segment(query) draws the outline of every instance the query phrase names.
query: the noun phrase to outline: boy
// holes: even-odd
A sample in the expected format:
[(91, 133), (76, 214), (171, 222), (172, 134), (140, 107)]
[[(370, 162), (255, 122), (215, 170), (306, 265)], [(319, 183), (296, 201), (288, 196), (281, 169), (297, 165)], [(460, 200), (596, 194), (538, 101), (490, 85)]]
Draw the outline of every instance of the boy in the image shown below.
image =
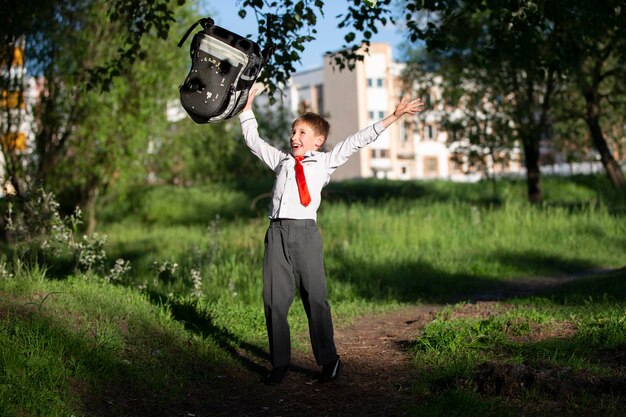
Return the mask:
[(406, 114), (414, 114), (422, 110), (423, 104), (420, 98), (412, 101), (403, 98), (393, 113), (377, 123), (362, 130), (339, 143), (329, 152), (319, 152), (328, 135), (329, 125), (324, 117), (308, 112), (292, 122), (290, 141), (291, 152), (285, 152), (273, 147), (260, 138), (251, 105), (258, 90), (252, 90), (245, 107), (239, 117), (245, 141), (250, 150), (277, 174), (269, 213), (270, 223), (265, 239), (265, 251), (263, 273), (263, 298), (272, 369), (265, 379), (265, 383), (273, 385), (280, 384), (288, 373), (291, 352), (290, 347), (290, 334), (287, 316), (297, 284), (307, 316), (312, 347), (317, 364), (322, 366), (321, 382), (333, 382), (340, 376), (343, 366), (334, 343), (330, 307), (326, 299), (326, 288), (321, 237), (316, 225), (316, 214), (321, 198), (321, 190), (330, 181), (330, 175), (354, 153), (377, 138), (386, 128)]

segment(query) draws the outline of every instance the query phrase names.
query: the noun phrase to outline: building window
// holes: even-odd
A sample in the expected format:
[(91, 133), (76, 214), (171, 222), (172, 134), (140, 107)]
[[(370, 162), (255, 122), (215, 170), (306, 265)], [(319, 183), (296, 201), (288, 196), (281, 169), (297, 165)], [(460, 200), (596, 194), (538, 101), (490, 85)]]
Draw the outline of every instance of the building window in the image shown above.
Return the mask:
[(373, 159), (384, 158), (389, 158), (389, 150), (387, 149), (372, 149), (370, 154)]
[(317, 98), (317, 107), (316, 112), (320, 114), (324, 114), (324, 104), (323, 85), (321, 84), (315, 86), (315, 90)]
[(25, 109), (25, 102), (23, 98), (23, 94), (18, 91), (8, 91), (4, 90), (0, 97), (0, 109)]
[(402, 166), (401, 169), (401, 171), (402, 175), (406, 175), (407, 173), (407, 168), (406, 166)]
[(301, 100), (298, 105), (298, 110), (299, 114), (303, 114), (312, 111), (312, 108), (310, 100), (306, 99), (302, 100)]
[(402, 144), (405, 145), (408, 141), (408, 134), (409, 126), (407, 122), (400, 124), (400, 139)]
[(438, 176), (439, 172), (438, 167), (438, 158), (436, 157), (424, 157), (423, 161), (424, 163), (424, 175), (427, 176)]
[(1, 135), (0, 138), (0, 144), (4, 150), (15, 151), (25, 151), (27, 148), (27, 137), (25, 133), (21, 132), (8, 132)]
[(436, 134), (436, 130), (434, 126), (432, 125), (426, 125), (424, 134), (426, 139), (429, 140), (435, 140)]
[(384, 79), (382, 78), (367, 78), (367, 87), (371, 88), (375, 87), (378, 88), (382, 88), (384, 85)]
[(383, 111), (369, 111), (368, 114), (370, 121), (381, 120), (385, 117), (385, 112)]

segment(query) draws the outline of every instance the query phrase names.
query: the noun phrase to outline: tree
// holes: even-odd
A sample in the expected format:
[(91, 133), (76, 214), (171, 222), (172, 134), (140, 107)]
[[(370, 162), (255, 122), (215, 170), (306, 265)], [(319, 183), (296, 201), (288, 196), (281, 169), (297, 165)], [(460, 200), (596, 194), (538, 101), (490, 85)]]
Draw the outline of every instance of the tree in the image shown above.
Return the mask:
[(451, 111), (442, 125), (450, 132), (449, 143), (453, 150), (453, 156), (458, 163), (465, 163), (485, 173), (486, 178), (492, 181), (494, 199), (498, 198), (496, 170), (498, 166), (504, 167), (514, 158), (516, 145), (514, 130), (506, 113), (507, 103), (498, 96), (494, 96), (490, 90), (482, 85), (475, 89), (469, 86), (465, 88), (456, 106), (457, 109), (464, 109), (457, 112)]
[(412, 41), (425, 40), (429, 51), (441, 57), (444, 78), (448, 73), (456, 74), (462, 85), (481, 86), (489, 89), (491, 97), (503, 100), (508, 105), (500, 107), (508, 120), (501, 121), (503, 126), (513, 125), (515, 135), (522, 144), (527, 172), (527, 192), (529, 201), (535, 203), (541, 201), (542, 197), (539, 157), (540, 142), (548, 130), (551, 101), (559, 81), (555, 67), (557, 56), (553, 54), (556, 46), (555, 30), (543, 18), (543, 10), (533, 2), (521, 1), (487, 3), (476, 0), (459, 2), (419, 1), (408, 1), (406, 18)]
[(459, 65), (468, 70), (468, 80), (479, 70), (489, 71), (492, 85), (499, 85), (504, 96), (513, 93), (515, 110), (511, 112), (511, 119), (515, 124), (523, 144), (528, 176), (529, 200), (538, 201), (541, 197), (538, 164), (540, 139), (550, 134), (551, 110), (555, 93), (574, 86), (585, 103), (577, 110), (588, 126), (589, 134), (600, 155), (610, 179), (618, 188), (624, 185), (623, 173), (613, 157), (602, 130), (603, 107), (612, 106), (623, 97), (624, 61), (626, 46), (626, 25), (623, 18), (624, 8), (620, 1), (608, 1), (601, 4), (568, 0), (545, 2), (534, 1), (486, 2), (475, 0), (456, 2), (422, 1), (409, 0), (407, 4), (407, 20), (412, 40), (424, 39), (430, 51), (436, 51), (452, 65)]
[[(26, 68), (33, 76), (41, 76), (43, 93), (36, 109), (36, 150), (33, 155), (21, 154), (10, 148), (5, 148), (8, 173), (19, 194), (27, 189), (32, 178), (42, 179), (48, 177), (50, 170), (62, 160), (73, 135), (75, 122), (83, 116), (80, 98), (86, 90), (105, 91), (116, 88), (113, 84), (115, 79), (127, 73), (132, 64), (150, 56), (143, 39), (154, 37), (166, 39), (172, 23), (176, 21), (174, 12), (185, 0), (115, 0), (108, 2), (69, 0), (31, 0), (26, 7), (16, 0), (3, 0), (2, 9), (13, 13), (0, 15), (0, 35), (3, 45), (10, 47), (2, 50), (7, 75), (14, 66), (11, 47), (24, 40), (27, 59)], [(269, 86), (271, 96), (294, 69), (292, 64), (299, 59), (305, 43), (313, 39), (318, 15), (323, 16), (324, 2), (320, 0), (278, 1), (246, 0), (240, 4), (240, 16), (254, 12), (259, 26), (260, 43), (265, 46), (272, 40), (276, 50), (259, 79)], [(342, 25), (353, 24), (367, 41), (376, 30), (376, 22), (386, 22), (390, 0), (382, 0), (372, 9), (360, 0), (355, 0), (353, 5), (348, 4), (348, 10)], [(25, 81), (12, 76), (2, 77), (1, 91), (14, 91), (22, 98), (25, 90)], [(100, 40), (96, 56), (92, 55), (90, 40)], [(8, 122), (1, 126), (7, 131), (16, 124), (14, 119), (5, 118)], [(360, 43), (352, 31), (346, 37), (346, 42)], [(354, 46), (345, 51), (347, 61), (354, 58)], [(95, 21), (91, 15), (97, 10), (104, 10)], [(111, 46), (107, 53), (103, 49), (103, 45)]]
[(567, 1), (555, 16), (555, 23), (559, 30), (563, 47), (561, 64), (563, 73), (571, 77), (572, 82), (578, 93), (584, 100), (584, 105), (579, 111), (580, 116), (586, 123), (593, 143), (599, 154), (608, 177), (615, 188), (622, 189), (626, 188), (626, 181), (621, 168), (615, 159), (607, 141), (605, 131), (602, 127), (603, 118), (611, 128), (606, 116), (612, 114), (614, 110), (623, 109), (626, 90), (626, 70), (624, 63), (626, 56), (626, 10), (623, 1), (609, 0), (597, 3)]
[(494, 198), (497, 198), (497, 184), (495, 172), (497, 166), (504, 167), (515, 157), (517, 146), (514, 130), (506, 111), (511, 104), (495, 90), (486, 71), (474, 71), (469, 82), (464, 67), (450, 64), (447, 57), (427, 53), (423, 48), (413, 49), (407, 46), (404, 52), (408, 61), (403, 73), (404, 84), (415, 85), (419, 90), (418, 94), (427, 97), (427, 106), (430, 113), (438, 114), (441, 125), (448, 133), (448, 145), (451, 150), (453, 159), (466, 173), (479, 171), (492, 181)]
[[(48, 25), (34, 26), (25, 41), (28, 69), (39, 76), (42, 90), (34, 106), (34, 142), (28, 152), (17, 152), (13, 149), (3, 148), (5, 159), (18, 161), (6, 168), (20, 196), (40, 184), (55, 192), (70, 211), (77, 204), (86, 209), (88, 216), (88, 230), (94, 230), (97, 198), (113, 183), (121, 193), (124, 185), (146, 177), (146, 152), (149, 141), (163, 140), (169, 125), (164, 113), (168, 102), (177, 100), (177, 89), (188, 64), (188, 57), (170, 44), (156, 37), (147, 36), (140, 43), (146, 55), (127, 66), (106, 84), (106, 90), (85, 88), (92, 79), (91, 69), (104, 65), (117, 56), (118, 46), (124, 42), (125, 33), (121, 22), (108, 21), (107, 14), (111, 12), (102, 0), (73, 3), (65, 2), (50, 10)], [(179, 9), (176, 31), (183, 32), (197, 16), (191, 8)], [(228, 140), (212, 126), (205, 127), (202, 135)], [(22, 77), (18, 89), (25, 91), (26, 78)], [(46, 39), (39, 45), (36, 39)]]
[(162, 136), (151, 140), (149, 146), (149, 151), (145, 156), (151, 181), (167, 183), (177, 185), (187, 185), (205, 182), (230, 180), (238, 174), (231, 169), (232, 161), (245, 153), (241, 146), (237, 141), (239, 131), (235, 120), (227, 120), (217, 124), (201, 125), (195, 124), (188, 116), (170, 124)]
[[(175, 85), (187, 61), (161, 40), (147, 37), (142, 43), (146, 50), (159, 52), (148, 54), (143, 60), (135, 62), (111, 82), (106, 92), (80, 89), (75, 98), (76, 117), (70, 121), (72, 130), (68, 135), (65, 144), (54, 154), (42, 152), (42, 162), (50, 155), (47, 166), (40, 165), (39, 179), (46, 184), (47, 188), (55, 192), (66, 206), (81, 205), (87, 214), (87, 232), (95, 229), (95, 218), (98, 199), (113, 184), (119, 193), (123, 193), (126, 185), (146, 179), (147, 171), (144, 161), (148, 142), (153, 138), (163, 136), (169, 124), (165, 116), (166, 101), (176, 99)], [(105, 20), (102, 4), (94, 2), (95, 17), (90, 31), (87, 26), (81, 36), (86, 36), (85, 46), (94, 60), (106, 60), (115, 52), (110, 45), (115, 45), (115, 36), (111, 39), (111, 25), (103, 26), (100, 22)], [(43, 143), (36, 148), (43, 150)]]
[[(77, 99), (82, 93), (85, 85), (97, 83), (104, 88), (109, 87), (113, 78), (121, 73), (125, 62), (132, 61), (142, 53), (139, 46), (142, 37), (155, 31), (162, 38), (166, 37), (168, 24), (173, 21), (172, 2), (165, 0), (136, 1), (118, 0), (110, 3), (87, 1), (32, 0), (26, 3), (14, 0), (2, 0), (2, 10), (11, 11), (0, 16), (1, 62), (5, 65), (2, 73), (0, 89), (22, 99), (28, 90), (24, 73), (38, 79), (41, 92), (34, 115), (36, 124), (33, 128), (36, 137), (34, 150), (27, 152), (18, 152), (10, 147), (2, 147), (8, 175), (18, 195), (24, 194), (32, 182), (41, 181), (51, 167), (61, 160), (73, 130), (73, 121), (79, 117), (80, 109)], [(97, 40), (99, 36), (107, 41), (113, 41), (109, 48), (115, 48), (117, 54), (104, 63), (98, 63), (91, 48), (84, 48), (88, 40)], [(2, 133), (8, 133), (22, 122), (17, 115), (6, 112), (1, 122)], [(110, 27), (97, 33), (88, 31), (98, 23), (102, 29), (107, 21), (103, 12), (98, 15), (100, 22), (94, 20), (96, 10), (106, 10), (112, 18)], [(12, 58), (15, 46), (23, 50), (23, 71), (15, 71), (16, 63)]]

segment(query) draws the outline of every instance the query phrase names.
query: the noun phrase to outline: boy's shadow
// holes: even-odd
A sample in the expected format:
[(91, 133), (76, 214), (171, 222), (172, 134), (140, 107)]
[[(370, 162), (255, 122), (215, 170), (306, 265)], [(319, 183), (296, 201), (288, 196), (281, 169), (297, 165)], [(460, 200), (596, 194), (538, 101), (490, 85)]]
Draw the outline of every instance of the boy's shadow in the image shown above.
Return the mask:
[[(261, 379), (265, 377), (269, 371), (267, 367), (256, 362), (269, 362), (269, 354), (261, 348), (242, 339), (225, 328), (216, 325), (208, 310), (199, 310), (196, 302), (191, 300), (165, 300), (162, 295), (152, 292), (148, 294), (152, 300), (161, 304), (167, 304), (170, 309), (172, 318), (184, 324), (185, 329), (203, 337), (211, 339), (224, 351), (228, 353), (234, 360), (248, 370), (258, 375)], [(290, 371), (300, 373), (310, 377), (318, 377), (315, 371), (296, 365), (290, 365)]]

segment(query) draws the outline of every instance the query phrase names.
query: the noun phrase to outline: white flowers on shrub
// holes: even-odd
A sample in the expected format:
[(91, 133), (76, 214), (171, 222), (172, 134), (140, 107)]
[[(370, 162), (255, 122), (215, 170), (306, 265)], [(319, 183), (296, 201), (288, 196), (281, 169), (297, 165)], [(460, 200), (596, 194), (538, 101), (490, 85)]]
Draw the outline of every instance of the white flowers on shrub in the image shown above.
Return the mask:
[(78, 265), (88, 271), (95, 269), (103, 269), (107, 257), (105, 248), (107, 236), (95, 233), (90, 236), (84, 235), (81, 242), (76, 243), (74, 252), (76, 255)]
[(190, 274), (192, 283), (192, 287), (191, 296), (195, 298), (201, 298), (203, 294), (202, 291), (202, 277), (199, 271), (195, 269), (191, 269)]
[(235, 284), (233, 280), (229, 280), (228, 285), (228, 289), (233, 297), (235, 297), (238, 295)]
[(0, 260), (0, 279), (9, 279), (13, 278), (13, 274), (11, 273), (7, 267), (6, 263), (3, 259), (1, 262)]
[(176, 278), (176, 273), (178, 268), (178, 264), (174, 262), (166, 261), (163, 262), (155, 261), (153, 263), (153, 269), (155, 273), (154, 284), (155, 288), (158, 285), (159, 281), (164, 282), (173, 282)]
[(15, 244), (22, 244), (29, 245), (35, 243), (42, 252), (51, 252), (57, 255), (72, 242), (74, 233), (81, 222), (82, 213), (77, 207), (74, 214), (63, 219), (59, 213), (59, 205), (52, 192), (47, 193), (43, 188), (39, 188), (33, 193), (32, 197), (26, 200), (20, 210), (14, 210), (13, 204), (9, 203), (6, 215), (6, 228), (9, 241)]
[(105, 281), (110, 282), (122, 283), (126, 280), (124, 279), (128, 273), (131, 269), (131, 265), (129, 261), (122, 259), (117, 258), (115, 262), (114, 266), (109, 272), (109, 274), (105, 277)]
[[(82, 223), (82, 211), (77, 207), (71, 216), (62, 216), (59, 212), (60, 206), (52, 192), (47, 192), (41, 187), (32, 193), (22, 204), (15, 206), (9, 203), (5, 217), (8, 242), (17, 249), (17, 260), (26, 254), (34, 252), (37, 256), (42, 255), (48, 261), (55, 262), (57, 257), (72, 258), (75, 272), (96, 272), (85, 276), (102, 279), (106, 282), (133, 284), (127, 276), (131, 269), (131, 262), (118, 258), (107, 274), (106, 235), (95, 233), (91, 235), (78, 236), (79, 227)], [(207, 227), (207, 238), (206, 245), (194, 247), (188, 252), (188, 257), (182, 260), (184, 274), (188, 271), (191, 286), (190, 295), (198, 299), (203, 296), (201, 271), (208, 265), (212, 265), (220, 248), (218, 235), (220, 231), (221, 219), (218, 215)], [(171, 284), (182, 278), (178, 276), (179, 264), (171, 261), (153, 261), (153, 274), (153, 284), (156, 290), (163, 284)], [(13, 278), (12, 268), (4, 258), (0, 258), (0, 280)], [(148, 290), (149, 278), (139, 281), (140, 277), (135, 275), (134, 286), (140, 290)], [(233, 296), (237, 296), (235, 283), (230, 281), (227, 288)]]

